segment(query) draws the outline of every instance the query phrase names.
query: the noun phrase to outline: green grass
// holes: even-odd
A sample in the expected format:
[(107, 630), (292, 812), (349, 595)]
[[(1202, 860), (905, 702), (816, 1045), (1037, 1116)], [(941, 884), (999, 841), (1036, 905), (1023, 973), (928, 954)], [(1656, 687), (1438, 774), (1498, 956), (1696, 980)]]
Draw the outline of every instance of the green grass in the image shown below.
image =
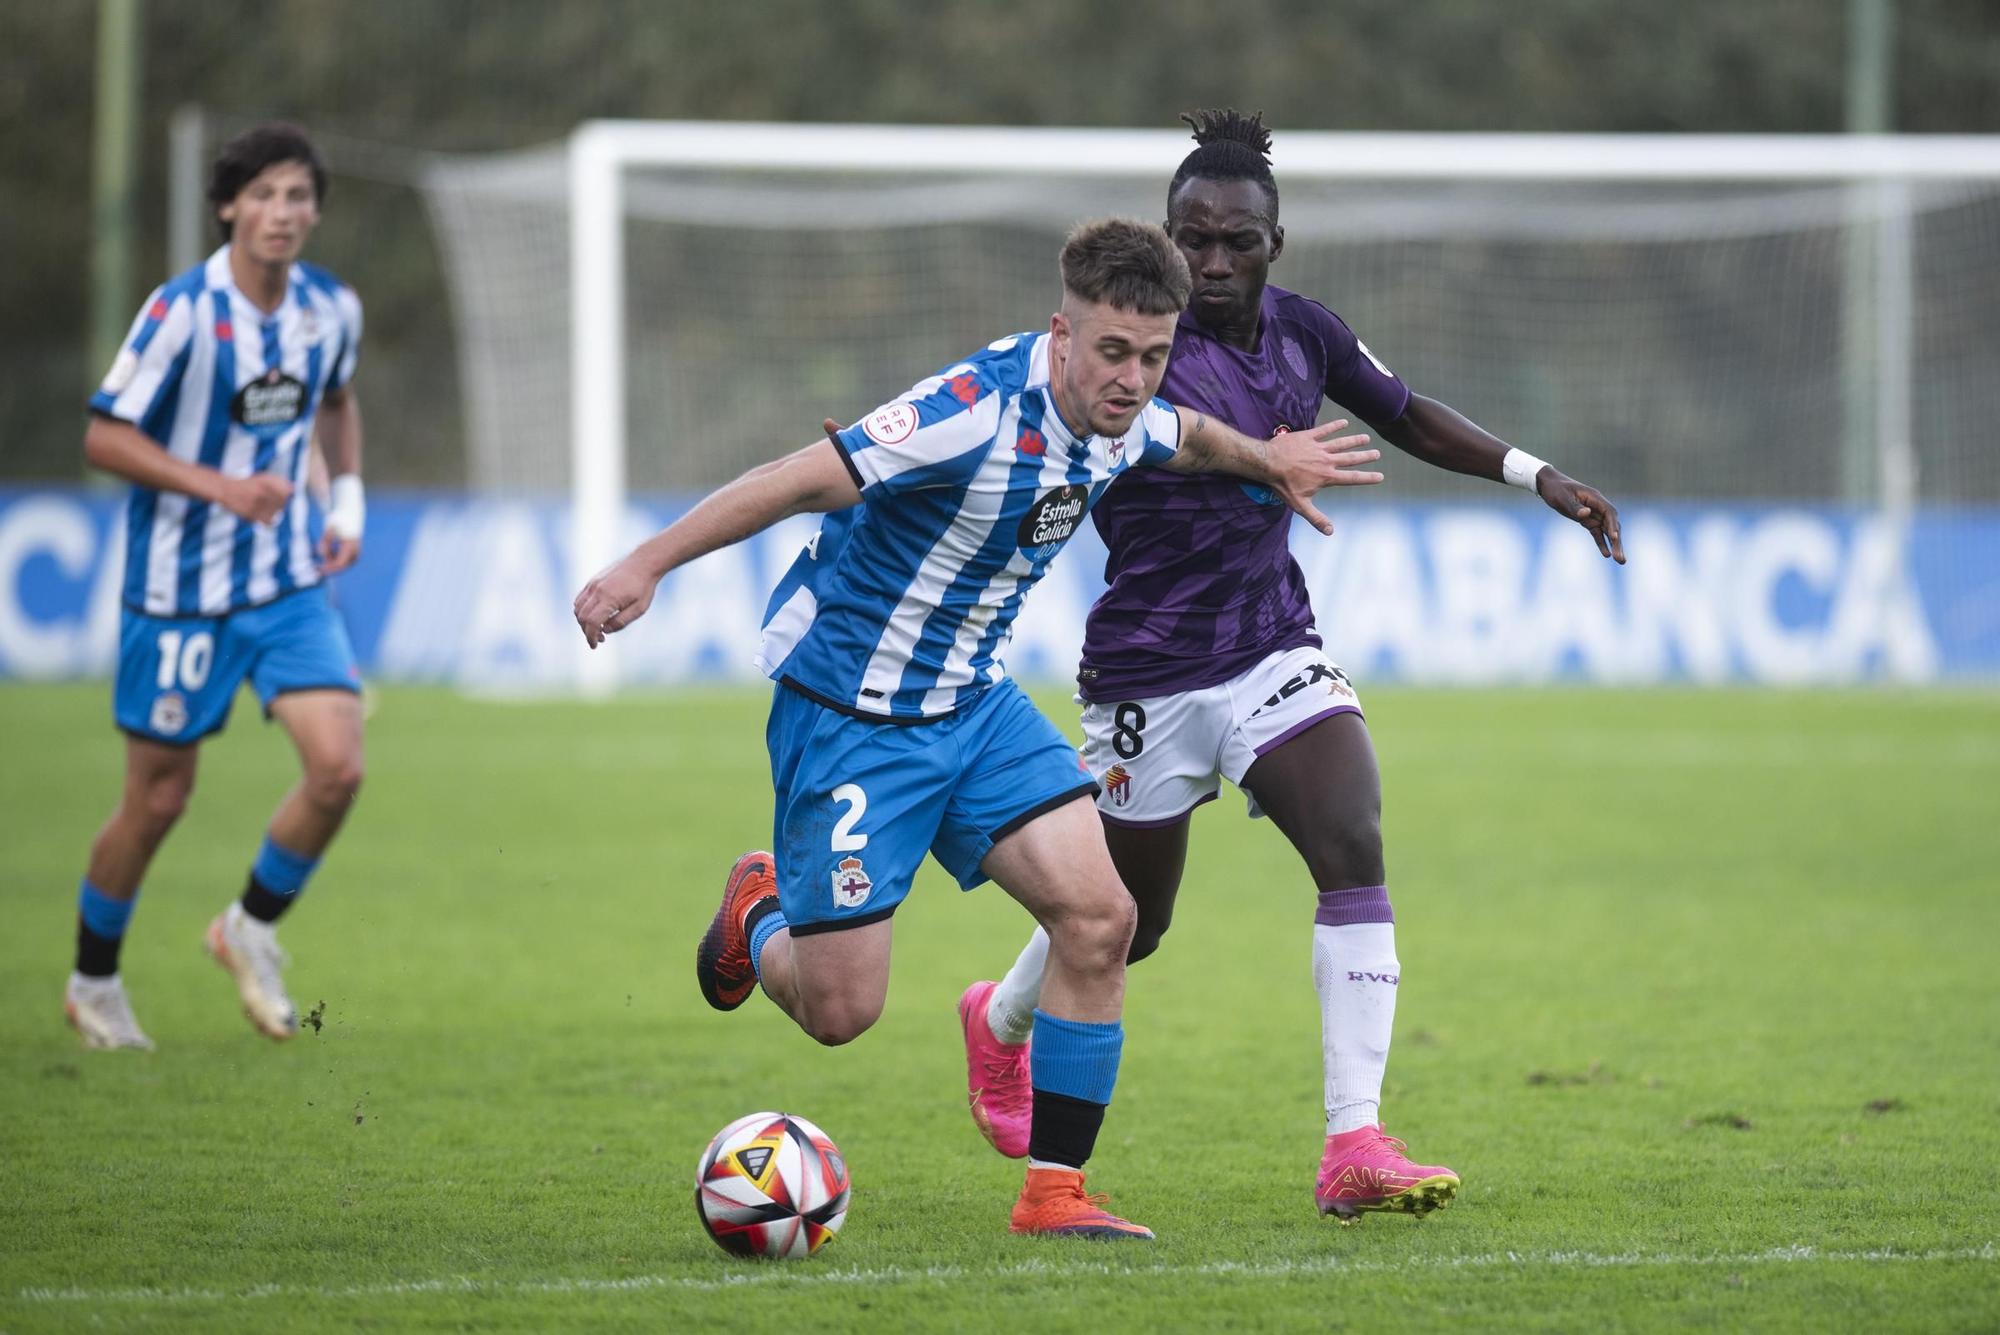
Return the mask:
[[(888, 1014), (856, 1045), (822, 1051), (761, 999), (727, 1017), (702, 1006), (688, 964), (731, 857), (770, 836), (760, 694), (703, 694), (606, 706), (482, 703), (419, 690), (385, 690), (370, 728), (370, 778), (354, 820), (286, 929), (298, 999), (325, 1005), (324, 1029), (280, 1048), (253, 1036), (198, 944), (202, 925), (233, 893), (293, 761), (249, 705), (207, 753), (191, 811), (154, 867), (125, 952), (125, 975), (157, 1054), (82, 1053), (59, 1016), (82, 853), (116, 790), (120, 753), (102, 687), (3, 688), (0, 707), (0, 1331), (80, 1328), (1033, 1330), (1397, 1328), (1993, 1329), (2000, 1326), (2000, 695), (1373, 692), (1404, 984), (1385, 1110), (1391, 1129), (1466, 1178), (1458, 1204), (1426, 1222), (1382, 1216), (1345, 1230), (1315, 1217), (1309, 1195), (1319, 1141), (1317, 1023), (1307, 955), (1312, 892), (1287, 845), (1230, 798), (1202, 810), (1175, 931), (1131, 980), (1124, 1071), (1092, 1177), (1161, 1241), (1124, 1249), (1013, 1239), (1004, 1228), (1019, 1169), (987, 1151), (966, 1118), (953, 1002), (966, 982), (1006, 966), (1027, 919), (993, 889), (961, 897), (931, 866), (902, 912)], [(692, 1162), (714, 1128), (768, 1105), (811, 1116), (847, 1151), (858, 1184), (846, 1230), (812, 1262), (760, 1266), (728, 1259), (702, 1235), (690, 1208)]]

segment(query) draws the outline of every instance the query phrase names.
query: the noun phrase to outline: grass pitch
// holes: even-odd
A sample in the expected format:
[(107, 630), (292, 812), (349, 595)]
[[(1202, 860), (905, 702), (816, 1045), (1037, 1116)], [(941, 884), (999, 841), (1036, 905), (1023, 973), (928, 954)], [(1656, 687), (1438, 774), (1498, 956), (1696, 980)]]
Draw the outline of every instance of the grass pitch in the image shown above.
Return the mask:
[[(965, 983), (1005, 968), (1028, 920), (993, 889), (962, 896), (931, 866), (901, 913), (889, 1012), (858, 1044), (821, 1051), (761, 999), (726, 1017), (701, 1004), (689, 963), (733, 855), (770, 838), (761, 693), (691, 695), (606, 706), (480, 703), (413, 689), (382, 693), (361, 806), (285, 931), (295, 996), (322, 1021), (285, 1047), (256, 1038), (199, 943), (202, 926), (234, 893), (293, 760), (248, 700), (205, 756), (191, 811), (155, 866), (128, 937), (124, 975), (157, 1054), (85, 1054), (61, 1022), (83, 850), (117, 790), (120, 753), (103, 687), (0, 689), (0, 1329), (610, 1328), (844, 1331), (1397, 1328), (1990, 1330), (2000, 1326), (2000, 800), (2000, 695), (1371, 692), (1404, 981), (1385, 1110), (1390, 1129), (1465, 1177), (1460, 1201), (1429, 1221), (1379, 1216), (1346, 1230), (1315, 1217), (1310, 1193), (1320, 1137), (1317, 1023), (1308, 965), (1312, 891), (1288, 846), (1229, 797), (1201, 810), (1175, 930), (1131, 979), (1125, 1065), (1091, 1181), (1161, 1236), (1153, 1246), (1054, 1244), (1004, 1233), (1019, 1169), (989, 1152), (966, 1117), (954, 1002)], [(847, 1151), (857, 1184), (847, 1228), (818, 1259), (784, 1266), (734, 1261), (706, 1240), (690, 1207), (692, 1162), (716, 1127), (762, 1106), (811, 1116)]]

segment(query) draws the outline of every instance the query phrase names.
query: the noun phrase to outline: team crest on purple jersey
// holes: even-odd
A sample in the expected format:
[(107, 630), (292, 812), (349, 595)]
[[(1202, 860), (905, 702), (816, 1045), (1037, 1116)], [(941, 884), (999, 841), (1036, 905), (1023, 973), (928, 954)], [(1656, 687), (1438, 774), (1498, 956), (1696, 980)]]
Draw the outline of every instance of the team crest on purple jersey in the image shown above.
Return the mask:
[(1311, 377), (1303, 350), (1292, 337), (1283, 337), (1280, 342), (1281, 351), (1286, 364), (1300, 380), (1306, 380)]

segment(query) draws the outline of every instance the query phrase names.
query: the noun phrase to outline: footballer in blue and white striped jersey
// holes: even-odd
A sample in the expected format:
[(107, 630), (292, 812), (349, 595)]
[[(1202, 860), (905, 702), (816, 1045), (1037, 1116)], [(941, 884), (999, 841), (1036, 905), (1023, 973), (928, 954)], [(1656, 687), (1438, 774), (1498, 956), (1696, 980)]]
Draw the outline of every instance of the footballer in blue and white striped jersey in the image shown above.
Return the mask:
[(218, 615), (257, 606), (320, 581), (306, 483), (315, 414), (324, 396), (347, 386), (355, 374), (362, 329), (361, 303), (353, 290), (324, 269), (300, 261), (291, 264), (281, 305), (267, 314), (241, 293), (231, 276), (229, 244), (201, 264), (155, 290), (89, 405), (94, 412), (132, 424), (171, 456), (239, 478), (266, 472), (290, 481), (293, 494), (273, 524), (254, 524), (207, 500), (133, 483), (127, 506), (126, 607), (158, 616)]
[(1113, 479), (1132, 467), (1165, 463), (1177, 450), (1181, 428), (1173, 407), (1155, 398), (1144, 405), (1123, 436), (1074, 435), (1054, 405), (1050, 388), (1050, 334), (1021, 333), (995, 342), (980, 354), (947, 368), (833, 437), (864, 502), (828, 516), (771, 596), (758, 661), (765, 673), (844, 713), (917, 721), (948, 715), (1006, 676), (1001, 657), (1022, 601)]
[[(212, 162), (206, 192), (223, 246), (204, 263), (162, 285), (150, 296), (91, 402), (82, 451), (90, 465), (129, 482), (126, 564), (111, 715), (127, 741), (122, 793), (91, 845), (79, 889), (76, 964), (65, 991), (65, 1013), (90, 1048), (151, 1047), (132, 1014), (119, 972), (122, 941), (147, 869), (184, 808), (205, 739), (224, 728), (243, 684), (252, 687), (265, 717), (288, 731), (302, 771), (273, 812), (241, 893), (210, 922), (203, 945), (234, 980), (243, 1015), (263, 1035), (281, 1041), (297, 1033), (298, 1015), (285, 987), (275, 924), (299, 898), (351, 807), (362, 781), (364, 720), (354, 648), (323, 581), (359, 560), (365, 522), (362, 410), (352, 389), (363, 318), (354, 291), (300, 257), (318, 222), (328, 183), (325, 162), (302, 127), (269, 121), (232, 136)], [(330, 501), (322, 524), (309, 509), (307, 475), (315, 448), (327, 453)]]
[[(1109, 218), (1076, 228), (1062, 248), (1063, 303), (1044, 334), (1013, 334), (938, 373), (858, 421), (723, 486), (583, 585), (571, 610), (592, 649), (646, 615), (665, 574), (795, 513), (827, 516), (770, 598), (759, 659), (777, 685), (765, 734), (774, 784), (773, 849), (738, 858), (696, 957), (697, 982), (711, 1007), (734, 1010), (759, 986), (818, 1041), (837, 1045), (858, 1036), (880, 1015), (888, 987), (889, 922), (928, 857), (969, 890), (991, 877), (1051, 927), (1051, 958), (1070, 962), (1069, 992), (1037, 1019), (1034, 1099), (1065, 1110), (1034, 1128), (1036, 1160), (1082, 1169), (1115, 1081), (1118, 1011), (1132, 903), (1113, 870), (1090, 799), (1097, 787), (1070, 743), (1007, 675), (1000, 659), (1020, 604), (1114, 478), (1137, 466), (1229, 471), (1272, 488), (1326, 531), (1311, 498), (1325, 484), (1380, 480), (1347, 469), (1376, 457), (1362, 437), (1333, 438), (1343, 421), (1266, 443), (1155, 398), (1193, 280), (1163, 229)], [(1061, 1219), (1038, 1206), (1009, 1220), (1014, 1232), (1151, 1233), (1085, 1205)], [(1054, 1169), (1078, 1202), (1080, 1174)]]

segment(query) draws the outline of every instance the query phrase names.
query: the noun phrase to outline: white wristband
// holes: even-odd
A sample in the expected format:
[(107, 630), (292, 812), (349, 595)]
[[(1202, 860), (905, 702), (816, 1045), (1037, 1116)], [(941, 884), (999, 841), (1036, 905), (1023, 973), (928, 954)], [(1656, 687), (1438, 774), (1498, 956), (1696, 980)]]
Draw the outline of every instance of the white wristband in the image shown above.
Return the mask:
[(1544, 461), (1519, 449), (1510, 447), (1502, 461), (1503, 482), (1538, 493), (1537, 478), (1541, 469), (1547, 466)]
[(348, 540), (359, 540), (363, 533), (366, 509), (362, 479), (358, 474), (346, 474), (333, 477), (330, 483), (330, 502), (326, 522), (326, 530)]

